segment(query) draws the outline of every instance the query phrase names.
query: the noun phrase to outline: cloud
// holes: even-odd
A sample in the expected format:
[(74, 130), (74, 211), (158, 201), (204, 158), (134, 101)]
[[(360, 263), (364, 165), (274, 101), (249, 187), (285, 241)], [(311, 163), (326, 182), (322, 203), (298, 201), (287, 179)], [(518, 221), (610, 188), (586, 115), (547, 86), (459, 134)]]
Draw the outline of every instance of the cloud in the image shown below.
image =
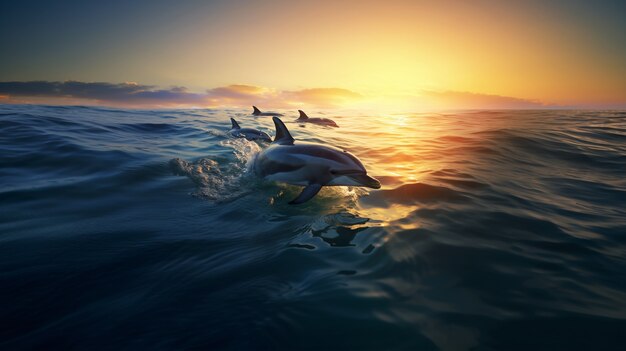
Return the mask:
[(208, 90), (207, 94), (211, 105), (218, 106), (225, 106), (273, 105), (273, 107), (284, 108), (300, 107), (304, 105), (319, 107), (336, 107), (352, 100), (362, 97), (360, 94), (346, 89), (338, 88), (317, 88), (289, 91), (279, 91), (272, 89), (257, 86), (247, 85), (229, 85)]
[(236, 99), (245, 98), (266, 94), (269, 91), (265, 88), (256, 86), (239, 84), (237, 85), (231, 85), (207, 90), (207, 93), (211, 96)]
[(173, 87), (169, 89), (157, 89), (153, 86), (143, 85), (131, 82), (121, 83), (88, 82), (69, 81), (63, 82), (32, 81), (28, 82), (0, 82), (0, 95), (7, 95), (11, 98), (16, 97), (22, 98), (26, 97), (45, 98), (83, 99), (101, 104), (114, 104), (136, 106), (152, 105), (157, 106), (202, 104), (205, 99), (205, 95), (187, 92), (184, 87)]
[(68, 81), (64, 82), (36, 81), (27, 82), (0, 82), (0, 94), (4, 101), (22, 102), (35, 101), (40, 102), (44, 99), (64, 101), (82, 101), (89, 103), (129, 106), (146, 106), (163, 107), (174, 106), (221, 107), (225, 106), (238, 107), (254, 105), (267, 106), (274, 108), (289, 108), (305, 105), (320, 107), (333, 107), (360, 96), (359, 94), (346, 89), (336, 88), (318, 88), (290, 91), (279, 91), (259, 86), (238, 84), (214, 88), (202, 93), (189, 92), (185, 87), (173, 87), (165, 89), (133, 82), (117, 83)]
[[(274, 91), (270, 89), (258, 86), (238, 84), (214, 88), (207, 91), (208, 105), (216, 107), (221, 106), (239, 106), (262, 105), (266, 105), (277, 98), (278, 94)], [(273, 107), (285, 107), (283, 106), (276, 106), (274, 102)]]
[(497, 95), (452, 91), (425, 91), (412, 95), (371, 95), (365, 96), (351, 90), (340, 88), (312, 88), (297, 90), (279, 90), (253, 85), (238, 84), (218, 87), (197, 93), (188, 91), (185, 87), (176, 86), (164, 88), (132, 82), (116, 83), (67, 81), (63, 82), (39, 81), (18, 82), (0, 82), (0, 103), (49, 103), (72, 104), (90, 104), (135, 107), (248, 107), (254, 104), (262, 108), (331, 108), (348, 106), (365, 108), (372, 107), (388, 109), (392, 108), (408, 110), (459, 109), (523, 109), (556, 107), (537, 101)]
[(454, 91), (422, 91), (420, 95), (429, 103), (436, 106), (442, 106), (448, 108), (471, 109), (521, 109), (542, 108), (551, 107), (551, 106), (535, 100), (524, 99), (512, 97), (488, 94)]
[(314, 88), (310, 89), (306, 89), (295, 91), (286, 91), (281, 94), (285, 100), (290, 101), (297, 104), (300, 103), (315, 105), (323, 107), (332, 107), (341, 105), (348, 102), (363, 98), (361, 94), (345, 89), (339, 88)]

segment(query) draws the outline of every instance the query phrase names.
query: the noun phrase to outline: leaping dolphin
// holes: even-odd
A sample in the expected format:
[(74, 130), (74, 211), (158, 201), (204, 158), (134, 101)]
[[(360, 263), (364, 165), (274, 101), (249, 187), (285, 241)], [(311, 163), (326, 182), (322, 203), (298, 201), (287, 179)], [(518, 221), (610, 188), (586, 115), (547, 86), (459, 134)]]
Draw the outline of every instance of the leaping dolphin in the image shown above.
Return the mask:
[(323, 186), (362, 186), (377, 189), (381, 187), (379, 181), (367, 175), (367, 171), (359, 160), (349, 152), (330, 146), (308, 143), (296, 143), (284, 124), (278, 117), (272, 117), (277, 131), (274, 140), (269, 147), (257, 154), (252, 166), (255, 174), (267, 180), (282, 182), (294, 185), (300, 185), (305, 187), (296, 199), (292, 200), (289, 204), (301, 204), (313, 198)]
[(282, 116), (284, 115), (279, 113), (273, 112), (263, 112), (259, 110), (256, 106), (252, 106), (253, 108), (252, 116)]
[(314, 117), (312, 118), (307, 116), (306, 113), (301, 110), (298, 110), (299, 114), (299, 118), (295, 121), (300, 122), (312, 123), (329, 126), (335, 127), (339, 127), (333, 120), (325, 118), (318, 118)]
[(258, 130), (250, 128), (241, 128), (235, 119), (230, 118), (232, 126), (229, 131), (229, 135), (240, 138), (244, 138), (251, 141), (258, 140), (266, 141), (268, 142), (272, 142), (271, 138), (268, 134)]

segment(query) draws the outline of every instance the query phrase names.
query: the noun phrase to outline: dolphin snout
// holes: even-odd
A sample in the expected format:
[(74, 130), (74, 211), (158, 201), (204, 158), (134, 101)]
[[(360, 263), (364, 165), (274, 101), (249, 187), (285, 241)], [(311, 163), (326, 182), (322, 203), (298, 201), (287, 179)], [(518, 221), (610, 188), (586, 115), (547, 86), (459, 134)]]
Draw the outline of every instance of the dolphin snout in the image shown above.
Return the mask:
[(376, 179), (367, 175), (367, 174), (363, 173), (362, 174), (358, 174), (350, 175), (350, 177), (363, 186), (372, 188), (377, 189), (381, 188), (381, 186), (380, 182)]

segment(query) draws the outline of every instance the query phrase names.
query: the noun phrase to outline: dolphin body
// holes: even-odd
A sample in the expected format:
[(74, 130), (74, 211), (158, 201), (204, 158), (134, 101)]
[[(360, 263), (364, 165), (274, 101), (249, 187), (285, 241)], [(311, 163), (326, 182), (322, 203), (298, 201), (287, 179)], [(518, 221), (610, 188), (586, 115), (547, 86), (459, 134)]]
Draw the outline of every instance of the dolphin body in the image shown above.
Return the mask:
[(335, 127), (340, 127), (333, 120), (325, 118), (312, 118), (307, 116), (306, 113), (301, 110), (298, 110), (299, 114), (299, 118), (295, 121), (298, 122), (302, 122), (311, 123)]
[(278, 117), (273, 117), (276, 130), (276, 136), (270, 146), (257, 154), (252, 165), (252, 169), (255, 174), (267, 180), (282, 182), (305, 187), (296, 199), (292, 200), (289, 204), (301, 204), (313, 198), (323, 186), (361, 186), (377, 189), (381, 187), (379, 181), (367, 175), (367, 172), (363, 165), (355, 156), (350, 153), (334, 147), (324, 145), (308, 143), (296, 143), (283, 122)]
[(235, 119), (230, 118), (232, 126), (228, 133), (234, 137), (240, 138), (244, 138), (251, 141), (258, 140), (269, 142), (272, 142), (271, 137), (267, 133), (251, 128), (241, 128)]
[(273, 112), (261, 112), (256, 106), (252, 106), (253, 108), (252, 116), (282, 116), (284, 115), (279, 113)]

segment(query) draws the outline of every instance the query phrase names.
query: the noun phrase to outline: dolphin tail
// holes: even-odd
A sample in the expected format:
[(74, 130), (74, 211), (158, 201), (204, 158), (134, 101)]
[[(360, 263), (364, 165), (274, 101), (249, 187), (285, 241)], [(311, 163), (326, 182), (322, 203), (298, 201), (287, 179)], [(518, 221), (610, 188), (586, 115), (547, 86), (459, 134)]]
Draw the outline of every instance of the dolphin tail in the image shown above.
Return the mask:
[(253, 111), (252, 115), (260, 115), (262, 112), (255, 106), (251, 106), (253, 107)]
[(279, 144), (286, 145), (290, 145), (294, 143), (294, 139), (291, 135), (287, 128), (284, 124), (279, 118), (274, 116), (272, 118), (276, 129), (275, 138), (273, 142)]
[(299, 116), (298, 120), (305, 120), (309, 118), (304, 111), (300, 110), (298, 110), (299, 114)]
[(230, 118), (232, 126), (232, 129), (241, 129), (240, 125), (239, 125), (235, 119), (231, 118)]
[(301, 204), (309, 200), (315, 196), (320, 190), (323, 186), (320, 184), (311, 184), (307, 186), (306, 186), (298, 196), (298, 197), (288, 203), (290, 204)]

